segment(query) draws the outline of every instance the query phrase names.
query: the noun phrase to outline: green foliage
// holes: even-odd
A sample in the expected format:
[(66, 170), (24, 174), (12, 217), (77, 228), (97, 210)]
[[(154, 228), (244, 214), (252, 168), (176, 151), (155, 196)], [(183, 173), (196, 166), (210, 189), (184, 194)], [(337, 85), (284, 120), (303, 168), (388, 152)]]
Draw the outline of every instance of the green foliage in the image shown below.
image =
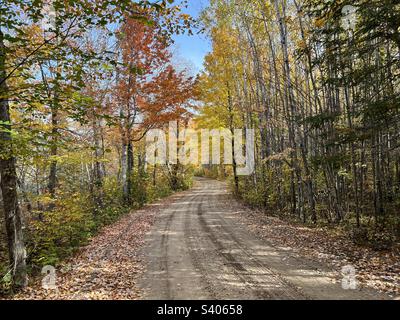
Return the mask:
[[(96, 230), (100, 226), (111, 222), (119, 215), (127, 211), (122, 209), (117, 205), (108, 203), (100, 210), (96, 210), (96, 216), (93, 214), (95, 206), (89, 194), (84, 192), (76, 193), (70, 193), (66, 193), (58, 194), (58, 199), (52, 202), (53, 207), (49, 211), (38, 212), (37, 217), (29, 222), (28, 233), (28, 250), (31, 251), (29, 259), (33, 266), (56, 265), (64, 258), (68, 256), (85, 243)], [(112, 199), (112, 195), (107, 195), (106, 199)], [(45, 203), (45, 198), (39, 199)]]
[(176, 183), (177, 188), (173, 191), (183, 191), (187, 190), (191, 188), (193, 184), (193, 178), (192, 180), (193, 174), (192, 172), (188, 172), (184, 174), (177, 177), (177, 185)]
[(362, 112), (363, 118), (366, 123), (373, 123), (373, 125), (378, 127), (386, 125), (394, 120), (397, 121), (400, 108), (400, 96), (396, 95), (394, 96), (388, 96), (383, 99), (374, 102), (366, 103), (365, 107)]
[(204, 177), (213, 179), (224, 180), (226, 179), (228, 175), (232, 173), (232, 169), (224, 165), (218, 165), (220, 166), (212, 165), (210, 166), (202, 166), (194, 170), (194, 176), (200, 177)]
[[(81, 192), (77, 193), (59, 192), (57, 200), (51, 202), (54, 207), (50, 210), (38, 213), (28, 224), (28, 241), (29, 261), (34, 270), (46, 265), (56, 265), (88, 242), (90, 238), (98, 232), (101, 228), (118, 220), (121, 216), (130, 212), (131, 208), (125, 206), (122, 202), (121, 188), (116, 178), (108, 178), (104, 180), (102, 191), (101, 204), (96, 201), (90, 193)], [(147, 177), (143, 175), (135, 175), (133, 181), (135, 199), (134, 208), (138, 208), (148, 203), (170, 195), (172, 192), (165, 180), (159, 179), (156, 186), (152, 185)], [(47, 199), (50, 203), (50, 198), (41, 197), (40, 201), (45, 204)]]
[[(247, 191), (243, 191), (241, 195), (243, 200), (252, 207), (258, 208), (262, 208), (265, 204), (266, 200), (265, 195), (265, 191), (263, 192), (260, 190), (256, 188), (248, 188)], [(241, 190), (246, 190), (243, 186)]]
[(154, 187), (153, 183), (149, 183), (147, 187), (147, 198), (149, 203), (151, 203), (160, 199), (170, 196), (173, 192), (171, 189), (167, 179), (164, 177), (161, 177), (161, 176), (157, 178), (157, 183)]
[(343, 166), (349, 159), (348, 155), (344, 154), (332, 154), (334, 155), (329, 155), (323, 156), (325, 155), (316, 156), (311, 159), (311, 162), (315, 168), (320, 168), (323, 166), (330, 166), (336, 170), (339, 171)]
[(102, 197), (100, 206), (92, 203), (92, 206), (96, 208), (97, 207), (96, 213), (94, 217), (94, 229), (97, 230), (103, 226), (108, 225), (116, 221), (123, 215), (129, 212), (130, 208), (124, 205), (121, 200), (122, 197), (121, 190), (118, 180), (114, 177), (109, 177), (111, 178), (106, 178), (103, 182), (102, 193)]
[(331, 123), (335, 122), (340, 115), (339, 113), (323, 112), (325, 113), (321, 113), (314, 116), (309, 117), (305, 119), (304, 123), (309, 124), (312, 128), (316, 129), (323, 128), (327, 123)]

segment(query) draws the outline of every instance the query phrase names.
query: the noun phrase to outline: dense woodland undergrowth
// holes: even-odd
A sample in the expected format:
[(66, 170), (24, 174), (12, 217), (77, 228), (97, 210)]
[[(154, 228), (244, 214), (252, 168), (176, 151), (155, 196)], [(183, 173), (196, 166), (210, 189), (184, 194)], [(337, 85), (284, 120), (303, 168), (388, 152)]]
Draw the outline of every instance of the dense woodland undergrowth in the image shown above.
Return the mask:
[[(36, 274), (46, 265), (56, 265), (86, 243), (102, 226), (112, 223), (130, 210), (190, 186), (193, 168), (169, 163), (151, 167), (146, 160), (145, 134), (151, 129), (164, 129), (168, 134), (168, 122), (177, 120), (181, 126), (231, 130), (243, 128), (256, 130), (256, 171), (249, 177), (237, 177), (235, 166), (203, 166), (196, 174), (231, 180), (235, 194), (252, 206), (312, 225), (328, 225), (346, 229), (356, 243), (388, 250), (398, 241), (400, 226), (399, 80), (400, 62), (400, 2), (385, 0), (333, 1), (309, 0), (212, 0), (197, 23), (172, 1), (52, 1), (54, 11), (46, 0), (4, 0), (0, 9), (0, 164), (4, 234), (0, 239), (0, 270), (2, 291), (26, 285), (27, 273)], [(206, 58), (204, 71), (197, 77), (191, 77), (189, 71), (174, 65), (170, 47), (172, 34), (191, 31), (199, 21), (212, 40), (212, 51)], [(354, 28), (347, 28), (342, 19), (345, 5), (353, 5), (357, 10)]]

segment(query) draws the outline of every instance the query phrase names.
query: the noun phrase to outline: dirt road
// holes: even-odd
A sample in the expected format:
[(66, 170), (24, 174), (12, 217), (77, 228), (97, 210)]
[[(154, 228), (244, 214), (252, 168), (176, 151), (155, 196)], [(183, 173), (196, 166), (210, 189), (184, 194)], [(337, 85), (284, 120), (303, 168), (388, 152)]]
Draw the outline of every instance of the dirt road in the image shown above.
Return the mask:
[(225, 200), (230, 197), (225, 184), (214, 180), (198, 179), (193, 189), (175, 196), (171, 204), (161, 210), (155, 224), (147, 237), (143, 253), (147, 269), (140, 282), (140, 286), (144, 293), (146, 299), (296, 299), (383, 299), (381, 295), (369, 290), (343, 290), (331, 271), (326, 267), (315, 262), (293, 256), (290, 251), (273, 247), (264, 241), (260, 240), (238, 221), (236, 214), (238, 205), (233, 199), (228, 207)]

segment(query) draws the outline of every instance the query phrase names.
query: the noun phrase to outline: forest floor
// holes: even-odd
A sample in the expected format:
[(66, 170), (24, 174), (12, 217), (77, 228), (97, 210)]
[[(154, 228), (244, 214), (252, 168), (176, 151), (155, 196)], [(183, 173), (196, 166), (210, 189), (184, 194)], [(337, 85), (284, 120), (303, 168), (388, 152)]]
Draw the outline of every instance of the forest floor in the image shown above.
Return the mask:
[[(262, 213), (249, 209), (233, 199), (224, 183), (207, 179), (197, 179), (194, 188), (131, 213), (115, 224), (107, 227), (73, 258), (66, 262), (57, 274), (57, 290), (43, 290), (39, 280), (14, 298), (22, 299), (268, 299), (393, 299), (399, 292), (399, 253), (377, 253), (366, 248), (354, 247), (349, 240), (331, 234), (324, 230), (307, 228), (266, 216)], [(355, 265), (360, 285), (356, 290), (342, 290), (340, 268), (349, 264)]]
[(307, 257), (327, 265), (336, 272), (336, 277), (340, 280), (342, 267), (348, 265), (355, 267), (358, 284), (387, 294), (393, 298), (400, 297), (400, 244), (395, 245), (392, 250), (386, 251), (377, 251), (367, 246), (355, 245), (348, 235), (342, 231), (325, 227), (308, 227), (298, 223), (283, 220), (277, 217), (272, 217), (259, 210), (251, 210), (242, 204), (240, 212), (240, 220), (254, 233), (261, 239), (270, 243), (274, 246), (290, 249), (293, 254), (299, 257)]
[(106, 227), (96, 236), (91, 240), (88, 246), (82, 248), (75, 256), (64, 263), (56, 270), (56, 290), (46, 290), (42, 288), (41, 279), (33, 279), (29, 287), (14, 297), (14, 299), (53, 300), (134, 300), (140, 298), (140, 292), (136, 284), (138, 277), (143, 271), (143, 267), (140, 261), (139, 250), (143, 245), (145, 236), (153, 224), (157, 215), (162, 208), (169, 205), (173, 198), (166, 198), (154, 204), (149, 205), (137, 211), (133, 211), (114, 224)]

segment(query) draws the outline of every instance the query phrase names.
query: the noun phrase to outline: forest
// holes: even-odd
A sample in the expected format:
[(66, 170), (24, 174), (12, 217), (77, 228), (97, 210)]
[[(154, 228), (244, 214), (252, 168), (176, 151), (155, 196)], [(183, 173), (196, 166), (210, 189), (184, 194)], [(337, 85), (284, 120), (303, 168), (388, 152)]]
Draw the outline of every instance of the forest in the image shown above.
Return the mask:
[[(400, 0), (211, 0), (197, 19), (186, 13), (188, 1), (76, 0), (3, 0), (0, 7), (0, 175), (1, 199), (0, 238), (0, 294), (16, 293), (40, 273), (44, 266), (57, 266), (76, 254), (105, 228), (147, 205), (192, 188), (198, 177), (227, 181), (234, 197), (248, 208), (311, 228), (323, 228), (344, 234), (356, 245), (386, 252), (398, 252), (400, 227)], [(237, 163), (208, 164), (189, 165), (167, 161), (156, 165), (148, 163), (146, 135), (152, 130), (162, 130), (170, 137), (169, 124), (174, 121), (182, 129), (223, 129), (234, 134), (234, 129), (255, 130), (255, 171), (246, 176), (239, 175)], [(210, 39), (211, 51), (204, 57), (204, 67), (197, 74), (175, 59), (173, 52), (173, 35), (202, 33)], [(235, 160), (237, 148), (231, 148)]]
[(26, 280), (26, 273), (46, 265), (53, 265), (80, 246), (101, 227), (114, 221), (131, 209), (185, 187), (188, 182), (181, 180), (181, 168), (145, 170), (143, 137), (150, 128), (160, 127), (174, 119), (182, 121), (189, 117), (193, 92), (194, 79), (174, 66), (169, 48), (171, 32), (185, 32), (192, 22), (191, 18), (181, 13), (178, 6), (168, 7), (166, 2), (159, 3), (123, 1), (53, 1), (56, 14), (46, 14), (46, 1), (6, 1), (1, 10), (1, 158), (1, 181), (4, 218), (7, 239), (2, 239), (2, 275), (10, 275), (3, 281), (23, 286)]
[[(312, 224), (320, 223), (351, 226), (355, 242), (369, 241), (380, 247), (391, 246), (399, 234), (399, 200), (398, 193), (400, 185), (398, 126), (399, 93), (400, 7), (399, 1), (358, 1), (350, 3), (343, 1), (258, 1), (211, 1), (211, 10), (204, 13), (204, 21), (211, 34), (213, 50), (205, 59), (205, 71), (200, 78), (200, 93), (205, 105), (196, 121), (200, 127), (215, 127), (255, 129), (257, 133), (256, 150), (256, 173), (245, 178), (233, 177), (234, 192), (252, 206)], [(226, 173), (224, 166), (205, 168), (206, 174), (216, 177), (225, 177), (234, 173)], [(351, 8), (357, 8), (357, 16), (351, 17)]]

